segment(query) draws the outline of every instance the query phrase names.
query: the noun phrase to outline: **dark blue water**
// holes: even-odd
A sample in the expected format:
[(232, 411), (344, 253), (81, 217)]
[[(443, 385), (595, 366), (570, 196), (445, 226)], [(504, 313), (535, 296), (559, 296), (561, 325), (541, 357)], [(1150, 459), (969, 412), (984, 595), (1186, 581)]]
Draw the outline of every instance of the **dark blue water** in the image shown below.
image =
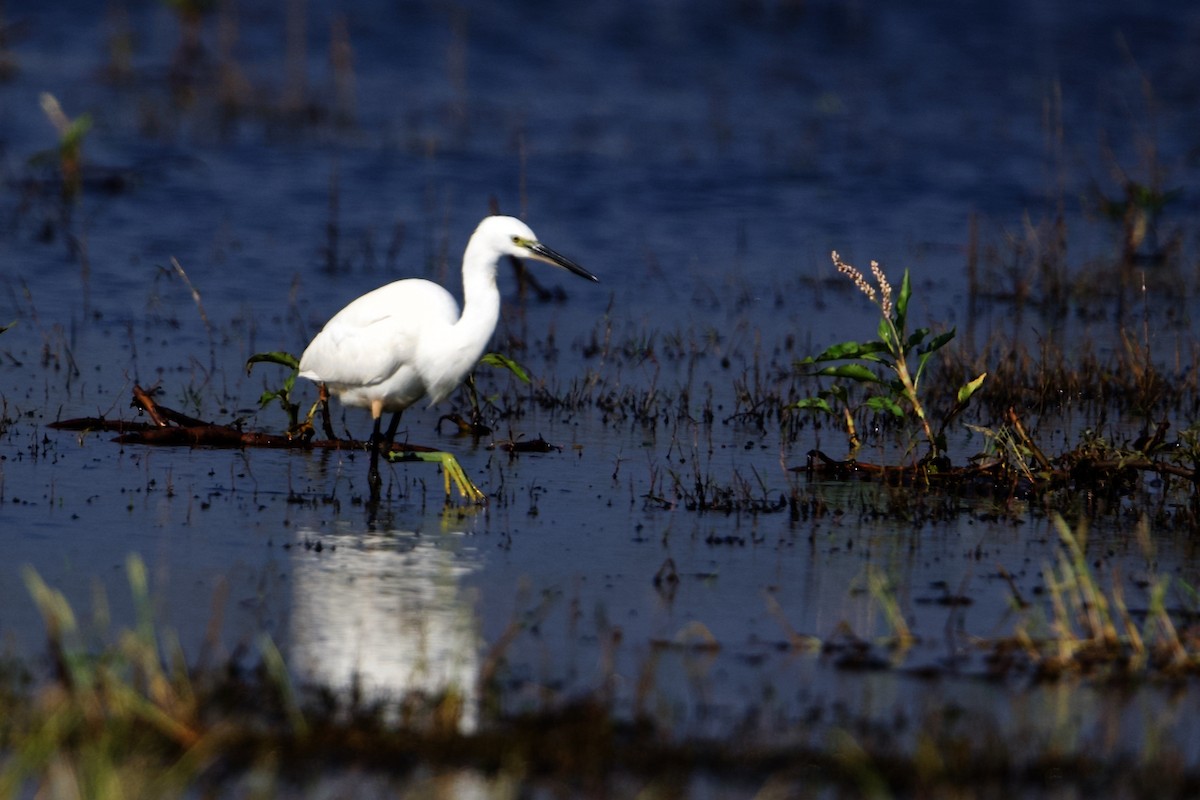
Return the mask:
[[(511, 708), (609, 684), (631, 712), (641, 702), (681, 731), (726, 734), (751, 716), (782, 729), (834, 703), (869, 717), (954, 697), (1038, 743), (1122, 716), (1087, 692), (1054, 689), (996, 695), (973, 684), (837, 673), (824, 658), (779, 652), (788, 629), (826, 638), (842, 623), (869, 638), (889, 629), (870, 593), (862, 591), (869, 566), (890, 576), (912, 625), (926, 638), (912, 664), (939, 664), (967, 647), (944, 629), (996, 637), (1012, 630), (1003, 565), (1027, 592), (1056, 556), (1054, 533), (1036, 513), (1004, 509), (1017, 523), (915, 522), (909, 527), (854, 511), (890, 500), (853, 487), (837, 507), (853, 513), (791, 523), (784, 515), (699, 515), (645, 498), (701, 477), (771, 497), (802, 480), (787, 469), (813, 446), (840, 448), (833, 431), (788, 440), (777, 430), (723, 420), (736, 407), (739, 382), (796, 392), (785, 371), (792, 358), (876, 330), (871, 307), (832, 271), (830, 250), (863, 267), (877, 258), (895, 280), (912, 269), (915, 313), (936, 325), (970, 325), (976, 340), (1054, 334), (1065, 348), (1115, 346), (1120, 229), (1099, 211), (1126, 183), (1180, 190), (1156, 219), (1156, 236), (1175, 245), (1165, 265), (1145, 267), (1147, 331), (1156, 352), (1190, 354), (1200, 103), (1200, 12), (1174, 4), (607, 3), (572, 9), (561, 4), (311, 3), (288, 56), (287, 20), (276, 4), (235, 3), (204, 19), (201, 56), (181, 63), (178, 19), (162, 4), (10, 3), (4, 5), (10, 63), (16, 67), (0, 86), (0, 637), (14, 650), (37, 652), (40, 632), (19, 568), (31, 564), (87, 615), (94, 587), (104, 587), (119, 621), (128, 612), (123, 570), (129, 552), (149, 563), (162, 622), (194, 649), (225, 585), (227, 653), (267, 632), (305, 677), (342, 684), (354, 674), (379, 691), (467, 683), (508, 625), (523, 632), (505, 655)], [(255, 413), (258, 395), (281, 378), (269, 366), (246, 378), (242, 365), (262, 350), (297, 351), (345, 301), (398, 276), (423, 275), (455, 285), (462, 246), (493, 202), (602, 278), (599, 287), (537, 272), (565, 301), (521, 304), (505, 274), (505, 316), (493, 346), (525, 362), (554, 397), (582, 392), (581, 408), (544, 408), (506, 374), (480, 375), (500, 437), (544, 438), (563, 448), (549, 455), (516, 458), (441, 436), (433, 430), (439, 410), (406, 415), (407, 435), (454, 451), (493, 501), (486, 514), (441, 516), (440, 476), (415, 466), (389, 471), (389, 500), (374, 518), (357, 501), (364, 491), (364, 463), (343, 455), (141, 448), (45, 429), (58, 418), (131, 416), (132, 384), (162, 386), (161, 402), (200, 416), (279, 431), (276, 408)], [(1004, 301), (967, 319), (972, 218), (978, 227), (983, 292), (1009, 294), (1014, 284), (1040, 289), (1038, 265), (1050, 228), (1061, 213), (1073, 314), (1015, 317)], [(56, 131), (39, 108), (39, 93), (57, 96), (66, 115), (92, 114), (77, 202), (62, 203), (53, 158)], [(1148, 573), (1147, 558), (1118, 526), (1095, 533), (1127, 576)], [(1163, 533), (1155, 567), (1192, 583), (1188, 543)], [(977, 602), (953, 613), (927, 599), (942, 585), (968, 587)], [(649, 426), (598, 399), (658, 403), (663, 413)], [(1075, 712), (1039, 728), (1042, 691)], [(331, 67), (331, 32), (344, 25), (351, 66)], [(129, 73), (113, 78), (110, 51), (132, 36)], [(669, 558), (682, 577), (668, 597), (652, 578)], [(1113, 747), (1138, 749), (1142, 722), (1123, 728)], [(1148, 693), (1137, 700), (1158, 713), (1179, 701)], [(365, 415), (351, 411), (337, 423), (365, 436)], [(886, 437), (863, 456), (886, 460), (896, 453)], [(717, 652), (683, 646), (711, 636)]]

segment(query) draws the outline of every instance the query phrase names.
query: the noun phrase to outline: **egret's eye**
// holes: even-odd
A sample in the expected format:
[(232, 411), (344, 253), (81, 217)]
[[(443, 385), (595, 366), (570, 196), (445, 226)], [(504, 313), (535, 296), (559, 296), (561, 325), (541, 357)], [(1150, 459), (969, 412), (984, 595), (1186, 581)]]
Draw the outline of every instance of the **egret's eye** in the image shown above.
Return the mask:
[(517, 245), (520, 246), (523, 244), (520, 236), (516, 235), (512, 235), (511, 238), (512, 242)]

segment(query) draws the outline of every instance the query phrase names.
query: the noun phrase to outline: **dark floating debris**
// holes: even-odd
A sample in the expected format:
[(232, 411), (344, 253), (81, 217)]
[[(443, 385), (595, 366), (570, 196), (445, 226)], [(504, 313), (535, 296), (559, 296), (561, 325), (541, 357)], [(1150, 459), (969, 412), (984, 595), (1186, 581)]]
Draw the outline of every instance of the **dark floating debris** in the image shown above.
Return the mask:
[(487, 447), (489, 449), (497, 449), (511, 453), (538, 453), (561, 452), (561, 447), (551, 444), (539, 435), (535, 440), (504, 440), (495, 442)]

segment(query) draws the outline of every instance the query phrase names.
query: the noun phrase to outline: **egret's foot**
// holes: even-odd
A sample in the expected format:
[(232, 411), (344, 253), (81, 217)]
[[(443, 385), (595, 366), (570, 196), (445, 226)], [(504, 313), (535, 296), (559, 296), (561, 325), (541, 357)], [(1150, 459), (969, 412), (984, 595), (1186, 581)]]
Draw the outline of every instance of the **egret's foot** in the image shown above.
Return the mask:
[(452, 479), (462, 499), (477, 505), (487, 505), (486, 495), (472, 483), (455, 457), (450, 453), (438, 451), (410, 451), (388, 452), (387, 459), (393, 463), (409, 461), (419, 461), (437, 463), (441, 465), (446, 495), (450, 496)]

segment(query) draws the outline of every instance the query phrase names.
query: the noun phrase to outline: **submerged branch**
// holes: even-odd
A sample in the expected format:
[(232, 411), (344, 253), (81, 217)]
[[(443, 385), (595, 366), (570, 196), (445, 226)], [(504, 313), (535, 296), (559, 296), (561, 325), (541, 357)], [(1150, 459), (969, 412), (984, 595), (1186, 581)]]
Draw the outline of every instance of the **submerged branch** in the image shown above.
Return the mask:
[[(370, 450), (370, 442), (332, 438), (318, 440), (242, 430), (238, 427), (219, 424), (197, 419), (157, 403), (148, 391), (139, 386), (134, 386), (132, 406), (145, 413), (152, 422), (129, 421), (90, 417), (61, 420), (48, 425), (55, 430), (115, 432), (119, 435), (113, 440), (119, 443), (164, 446), (201, 446), (221, 448), (240, 448), (244, 447), (297, 449)], [(391, 450), (405, 452), (437, 452), (436, 448), (404, 443), (392, 443)]]

